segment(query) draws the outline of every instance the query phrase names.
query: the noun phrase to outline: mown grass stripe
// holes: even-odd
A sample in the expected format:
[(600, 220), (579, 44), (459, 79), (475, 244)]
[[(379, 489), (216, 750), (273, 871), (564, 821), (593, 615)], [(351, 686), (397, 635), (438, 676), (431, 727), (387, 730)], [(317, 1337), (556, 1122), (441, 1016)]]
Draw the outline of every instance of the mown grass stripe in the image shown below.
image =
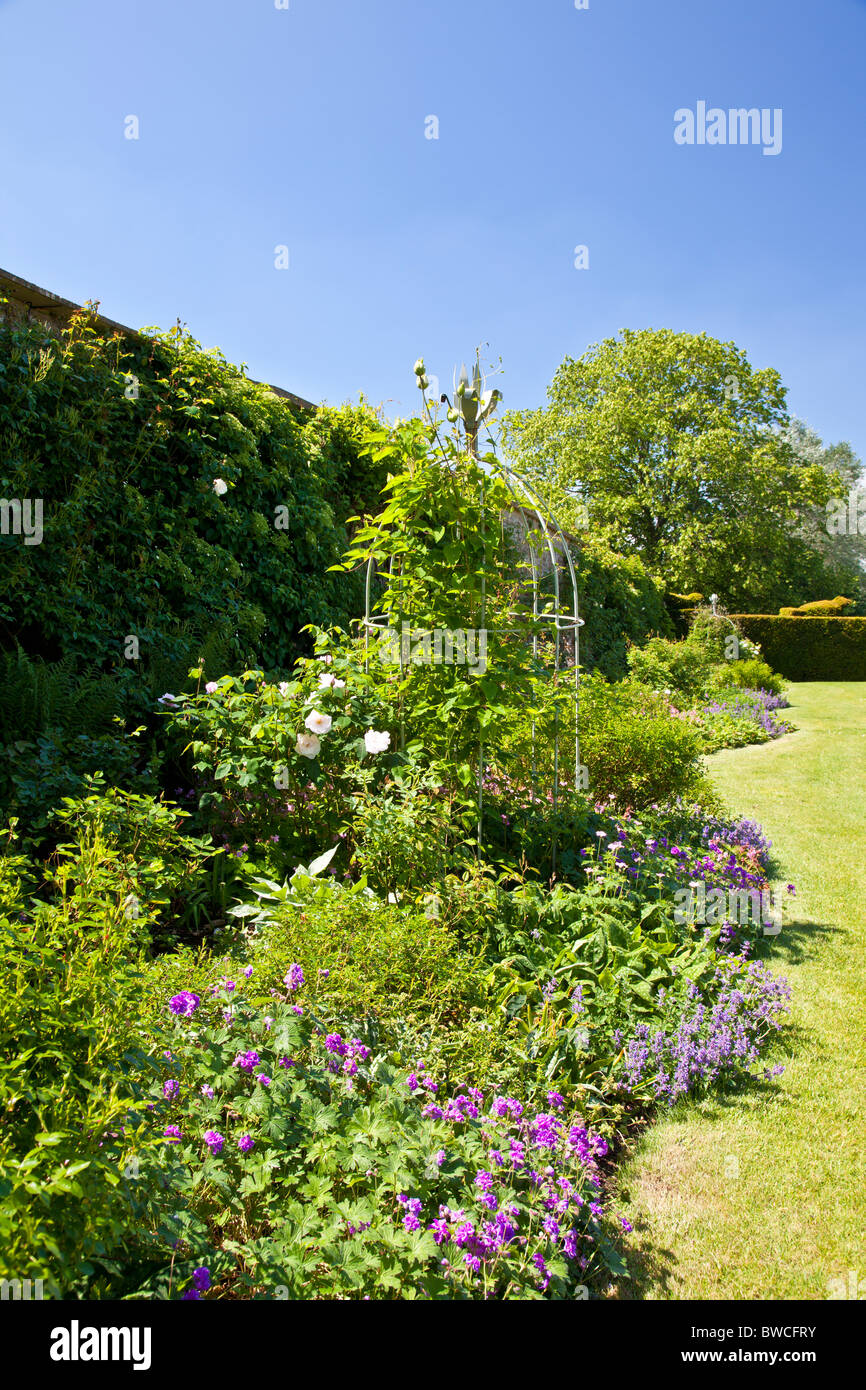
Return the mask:
[(793, 918), (779, 937), (763, 940), (760, 955), (790, 979), (794, 994), (791, 1021), (772, 1060), (786, 1063), (786, 1072), (771, 1084), (758, 1079), (733, 1095), (678, 1106), (649, 1128), (620, 1178), (621, 1206), (635, 1226), (636, 1251), (629, 1258), (632, 1277), (618, 1287), (619, 1298), (672, 1299), (824, 1299), (863, 1280), (860, 1296), (866, 1295), (866, 737), (866, 683), (801, 683), (791, 687), (792, 716), (800, 732), (769, 744), (725, 751), (707, 760), (712, 779), (732, 810), (759, 820), (774, 843), (779, 883), (796, 882)]

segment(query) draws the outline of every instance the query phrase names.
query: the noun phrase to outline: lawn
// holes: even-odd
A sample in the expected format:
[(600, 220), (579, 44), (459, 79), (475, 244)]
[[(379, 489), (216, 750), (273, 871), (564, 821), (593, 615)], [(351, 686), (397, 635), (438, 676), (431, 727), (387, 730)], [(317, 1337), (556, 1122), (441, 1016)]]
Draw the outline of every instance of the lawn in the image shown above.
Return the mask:
[(629, 1255), (631, 1278), (618, 1286), (619, 1298), (672, 1299), (827, 1299), (851, 1281), (866, 1278), (866, 1144), (866, 715), (866, 683), (800, 683), (791, 687), (791, 714), (799, 732), (767, 744), (723, 751), (706, 760), (715, 786), (730, 805), (760, 821), (773, 843), (779, 883), (796, 882), (798, 892), (780, 936), (762, 941), (761, 953), (775, 971), (787, 974), (793, 989), (792, 1017), (772, 1060), (785, 1063), (785, 1073), (771, 1082), (756, 1081), (736, 1094), (680, 1105), (647, 1130), (620, 1179), (621, 1206), (635, 1226), (638, 1253)]

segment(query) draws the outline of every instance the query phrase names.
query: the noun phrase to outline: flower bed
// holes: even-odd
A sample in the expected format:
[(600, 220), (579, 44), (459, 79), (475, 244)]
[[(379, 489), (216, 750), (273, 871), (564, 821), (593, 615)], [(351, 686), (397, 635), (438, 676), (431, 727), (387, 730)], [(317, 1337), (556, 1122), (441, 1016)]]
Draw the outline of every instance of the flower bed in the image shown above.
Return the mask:
[(688, 720), (699, 732), (703, 752), (713, 752), (724, 747), (737, 747), (771, 740), (794, 731), (795, 725), (776, 717), (777, 711), (789, 707), (785, 696), (762, 690), (738, 689), (722, 692), (715, 696), (702, 698), (689, 708), (682, 710), (672, 705), (670, 710), (675, 717)]
[[(389, 619), (408, 608), (426, 628), (464, 629), (467, 611), (486, 614), (487, 670), (380, 663), (363, 635), (311, 629), (313, 650), (288, 672), (252, 670), (207, 679), (204, 660), (188, 673), (195, 690), (163, 694), (153, 712), (175, 802), (121, 790), (98, 774), (44, 816), (47, 840), (19, 839), (13, 824), (0, 855), (0, 930), (11, 987), (0, 1001), (5, 1066), (0, 1069), (0, 1273), (44, 1279), (53, 1297), (182, 1299), (575, 1298), (601, 1294), (623, 1265), (628, 1226), (610, 1210), (606, 1182), (632, 1124), (657, 1106), (775, 1069), (772, 1040), (784, 1020), (788, 988), (758, 960), (765, 921), (739, 912), (739, 898), (769, 890), (770, 846), (757, 825), (723, 815), (701, 769), (702, 751), (783, 735), (782, 699), (746, 681), (780, 682), (752, 649), (730, 663), (718, 653), (728, 625), (707, 614), (681, 645), (656, 639), (631, 654), (628, 680), (581, 676), (579, 731), (572, 679), (546, 673), (537, 613), (521, 613), (520, 641), (511, 641), (520, 577), (507, 579), (508, 547), (498, 521), (509, 491), (428, 422), (374, 429), (366, 446), (379, 462), (400, 463), (383, 515), (358, 529), (344, 566), (375, 558), (386, 587), (378, 600)], [(577, 745), (584, 759), (565, 786), (563, 749)]]

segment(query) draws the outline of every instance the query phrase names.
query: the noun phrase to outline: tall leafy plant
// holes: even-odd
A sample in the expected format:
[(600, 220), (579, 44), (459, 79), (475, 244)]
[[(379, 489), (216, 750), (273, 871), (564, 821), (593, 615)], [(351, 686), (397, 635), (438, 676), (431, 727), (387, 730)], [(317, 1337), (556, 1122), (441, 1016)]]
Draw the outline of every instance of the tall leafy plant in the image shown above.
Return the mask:
[(368, 429), (362, 451), (389, 468), (386, 504), (377, 517), (367, 518), (356, 533), (341, 568), (373, 566), (378, 577), (375, 620), (367, 633), (370, 665), (385, 664), (400, 713), (403, 740), (417, 739), (431, 757), (450, 765), (467, 786), (477, 777), (479, 761), (495, 763), (514, 742), (515, 711), (521, 711), (521, 727), (528, 739), (533, 717), (550, 721), (570, 697), (565, 685), (551, 689), (545, 673), (545, 657), (549, 655), (549, 600), (534, 614), (529, 597), (528, 568), (502, 518), (516, 503), (493, 451), (476, 456), (478, 430), (496, 403), (492, 392), (482, 392), (479, 373), (471, 389), (465, 371), (457, 385), (458, 406), (450, 406), (447, 419), (454, 429), (443, 429), (427, 398), (423, 361), (415, 367), (424, 398), (425, 416)]

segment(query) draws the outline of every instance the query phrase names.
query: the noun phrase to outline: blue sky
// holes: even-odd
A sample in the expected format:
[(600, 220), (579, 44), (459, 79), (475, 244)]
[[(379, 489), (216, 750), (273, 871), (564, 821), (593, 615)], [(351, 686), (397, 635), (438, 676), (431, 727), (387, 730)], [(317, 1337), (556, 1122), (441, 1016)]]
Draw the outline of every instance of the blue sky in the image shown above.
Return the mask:
[[(0, 265), (71, 299), (98, 298), (106, 315), (135, 326), (185, 321), (206, 347), (216, 344), (256, 375), (316, 401), (366, 397), (398, 414), (417, 408), (411, 368), (419, 353), (449, 388), (453, 366), (484, 343), (486, 360), (503, 360), (506, 407), (539, 405), (558, 362), (624, 327), (671, 327), (735, 340), (756, 366), (776, 366), (789, 389), (789, 407), (829, 441), (847, 438), (866, 460), (864, 315), (866, 3), (852, 0), (593, 0), (585, 11), (566, 0), (291, 0), (287, 11), (260, 0), (0, 0)], [(673, 113), (701, 102), (720, 107), (782, 108), (784, 143), (775, 157), (752, 145), (676, 145)], [(574, 269), (576, 245), (589, 247), (589, 270)], [(274, 269), (277, 245), (289, 247), (289, 270)], [(123, 136), (128, 115), (140, 118), (139, 139)], [(426, 117), (438, 117), (438, 139), (425, 139)]]

